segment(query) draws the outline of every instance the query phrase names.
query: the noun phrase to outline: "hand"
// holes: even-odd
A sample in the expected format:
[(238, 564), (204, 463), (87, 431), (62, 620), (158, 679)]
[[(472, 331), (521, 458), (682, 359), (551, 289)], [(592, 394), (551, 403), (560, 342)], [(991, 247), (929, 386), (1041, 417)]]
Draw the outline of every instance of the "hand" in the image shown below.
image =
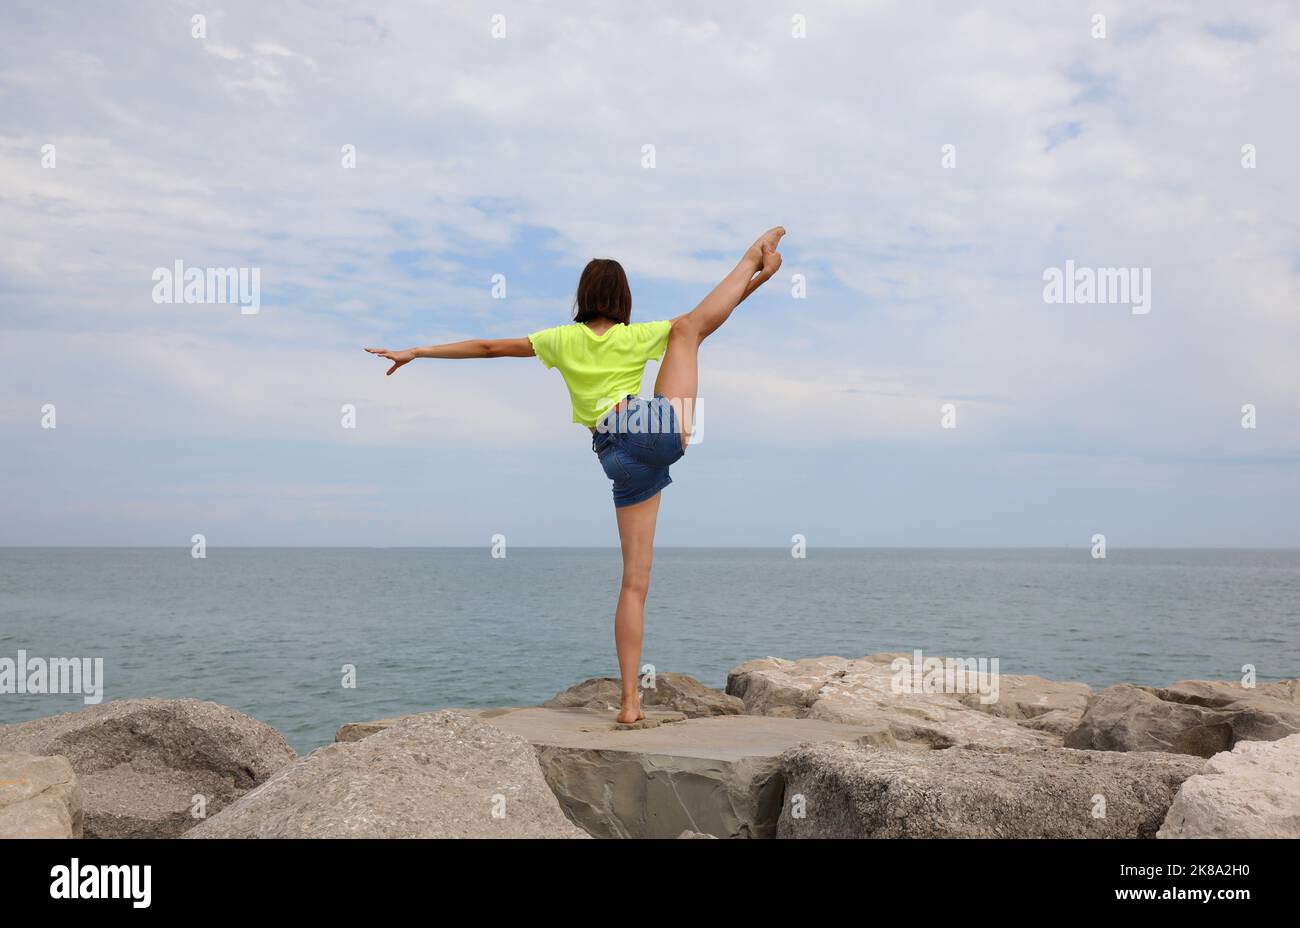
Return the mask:
[(746, 253), (746, 258), (761, 266), (765, 258), (764, 245), (768, 246), (771, 251), (775, 252), (782, 237), (787, 233), (783, 226), (776, 226), (762, 234), (755, 242)]
[(386, 376), (391, 376), (396, 370), (415, 359), (415, 354), (413, 350), (408, 350), (393, 352), (386, 349), (374, 348), (366, 348), (365, 350), (370, 353), (394, 362), (392, 367), (387, 371)]

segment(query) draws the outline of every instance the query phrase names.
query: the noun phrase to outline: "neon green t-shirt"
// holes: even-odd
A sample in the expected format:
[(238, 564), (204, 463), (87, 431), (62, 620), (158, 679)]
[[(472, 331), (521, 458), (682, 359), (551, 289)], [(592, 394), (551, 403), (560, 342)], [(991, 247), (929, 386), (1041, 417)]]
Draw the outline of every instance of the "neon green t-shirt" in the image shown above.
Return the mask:
[(558, 367), (570, 393), (573, 421), (589, 427), (595, 426), (606, 412), (629, 394), (639, 394), (646, 361), (661, 359), (666, 349), (671, 321), (661, 321), (614, 325), (601, 335), (594, 333), (586, 324), (576, 323), (544, 329), (528, 336), (536, 355), (547, 368)]

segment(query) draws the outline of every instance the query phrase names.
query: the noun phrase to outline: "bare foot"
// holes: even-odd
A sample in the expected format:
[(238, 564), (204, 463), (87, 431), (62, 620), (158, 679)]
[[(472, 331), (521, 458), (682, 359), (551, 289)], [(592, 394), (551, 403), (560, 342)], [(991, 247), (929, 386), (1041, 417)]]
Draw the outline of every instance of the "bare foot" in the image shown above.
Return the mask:
[(765, 242), (771, 246), (775, 251), (781, 239), (786, 233), (784, 226), (777, 226), (768, 230), (760, 237), (759, 242)]
[(782, 255), (766, 242), (762, 242), (762, 264), (759, 274), (765, 281), (775, 274), (782, 264)]
[(747, 255), (761, 264), (764, 252), (764, 245), (769, 246), (772, 251), (776, 251), (782, 237), (787, 233), (783, 226), (778, 226), (768, 230), (755, 241), (748, 251)]
[(645, 716), (641, 708), (641, 699), (639, 691), (630, 702), (625, 695), (622, 700), (622, 706), (615, 720), (621, 724), (630, 724), (637, 721), (643, 720)]

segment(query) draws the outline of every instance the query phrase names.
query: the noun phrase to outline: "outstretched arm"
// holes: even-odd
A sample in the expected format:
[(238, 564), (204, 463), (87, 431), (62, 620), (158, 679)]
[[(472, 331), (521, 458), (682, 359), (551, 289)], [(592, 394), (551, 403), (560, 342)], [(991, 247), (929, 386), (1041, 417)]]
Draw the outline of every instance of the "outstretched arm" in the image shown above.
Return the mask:
[(529, 338), (512, 339), (476, 339), (439, 345), (435, 345), (397, 351), (377, 348), (365, 348), (367, 352), (394, 362), (386, 375), (390, 375), (398, 369), (416, 358), (455, 359), (513, 357), (530, 357), (535, 355)]

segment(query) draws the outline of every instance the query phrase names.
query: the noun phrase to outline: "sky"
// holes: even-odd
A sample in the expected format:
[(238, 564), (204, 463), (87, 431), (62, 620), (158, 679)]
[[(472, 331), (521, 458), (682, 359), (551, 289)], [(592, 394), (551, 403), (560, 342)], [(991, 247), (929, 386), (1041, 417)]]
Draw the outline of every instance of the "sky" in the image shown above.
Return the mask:
[[(1099, 24), (1093, 4), (907, 2), (702, 4), (289, 2), (4, 4), (0, 29), (0, 545), (186, 545), (199, 533), (212, 545), (490, 545), (616, 545), (610, 490), (583, 428), (571, 423), (561, 377), (533, 359), (415, 362), (390, 378), (362, 346), (401, 348), (476, 337), (515, 337), (568, 321), (577, 275), (590, 257), (617, 257), (629, 271), (636, 321), (667, 318), (692, 308), (766, 227), (785, 225), (784, 266), (700, 351), (701, 440), (675, 467), (659, 513), (661, 545), (843, 546), (1089, 546), (1097, 533), (1111, 546), (1300, 546), (1300, 191), (1292, 165), (1299, 146), (1300, 8), (1287, 1), (1117, 3)], [(155, 272), (182, 266), (257, 269), (258, 312), (227, 302), (156, 302)], [(1048, 302), (1044, 274), (1065, 268), (1136, 269), (1150, 279), (1145, 313), (1124, 302)]]

